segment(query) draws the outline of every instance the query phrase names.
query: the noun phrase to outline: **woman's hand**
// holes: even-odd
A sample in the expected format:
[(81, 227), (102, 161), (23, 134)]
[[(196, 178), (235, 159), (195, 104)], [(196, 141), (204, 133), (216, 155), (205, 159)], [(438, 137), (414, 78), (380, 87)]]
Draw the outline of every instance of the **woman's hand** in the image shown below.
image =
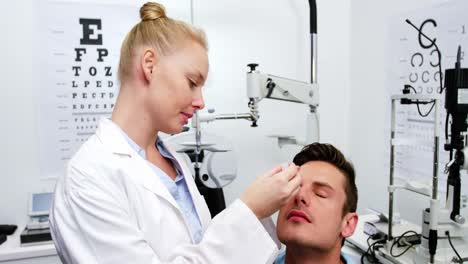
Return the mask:
[(294, 198), (300, 188), (302, 178), (298, 173), (299, 167), (292, 163), (288, 167), (284, 168), (278, 166), (258, 177), (247, 189), (241, 196), (241, 200), (253, 211), (256, 216), (260, 219), (270, 216), (282, 206)]

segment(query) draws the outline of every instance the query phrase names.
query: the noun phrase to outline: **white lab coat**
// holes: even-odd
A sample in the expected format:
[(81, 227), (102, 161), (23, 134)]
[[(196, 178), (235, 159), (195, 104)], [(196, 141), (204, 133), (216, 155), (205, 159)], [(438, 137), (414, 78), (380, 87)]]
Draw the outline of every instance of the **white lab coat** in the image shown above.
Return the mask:
[(51, 230), (58, 253), (64, 263), (104, 264), (127, 263), (143, 264), (158, 263), (234, 263), (272, 263), (277, 255), (280, 244), (276, 237), (273, 222), (269, 218), (260, 222), (248, 207), (241, 201), (237, 200), (212, 220), (204, 199), (199, 193), (188, 168), (179, 155), (169, 150), (180, 163), (204, 232), (203, 240), (198, 244), (193, 244), (188, 226), (178, 205), (158, 177), (147, 164), (128, 144), (116, 125), (111, 120), (103, 119), (96, 133), (81, 148), (68, 164), (66, 174), (58, 180), (55, 192), (54, 202), (50, 214)]

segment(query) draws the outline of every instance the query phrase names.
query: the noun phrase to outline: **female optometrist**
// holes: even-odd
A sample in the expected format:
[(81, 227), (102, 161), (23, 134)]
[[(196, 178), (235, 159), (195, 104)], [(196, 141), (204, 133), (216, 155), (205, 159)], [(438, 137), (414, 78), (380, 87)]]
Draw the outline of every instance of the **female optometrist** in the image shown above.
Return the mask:
[(146, 3), (140, 10), (141, 21), (128, 33), (122, 45), (119, 69), (120, 90), (111, 119), (102, 119), (96, 132), (78, 151), (67, 165), (65, 175), (58, 180), (50, 216), (51, 231), (59, 255), (63, 263), (105, 264), (126, 263), (146, 264), (155, 263), (272, 263), (277, 255), (279, 244), (275, 236), (274, 226), (269, 217), (299, 191), (301, 179), (297, 173), (298, 167), (293, 164), (284, 169), (278, 167), (258, 177), (238, 200), (212, 219), (203, 198), (199, 193), (187, 165), (157, 137), (159, 131), (171, 134), (178, 133), (195, 111), (203, 108), (202, 88), (208, 72), (207, 44), (203, 32), (183, 22), (171, 19), (165, 15), (164, 7), (156, 3)]

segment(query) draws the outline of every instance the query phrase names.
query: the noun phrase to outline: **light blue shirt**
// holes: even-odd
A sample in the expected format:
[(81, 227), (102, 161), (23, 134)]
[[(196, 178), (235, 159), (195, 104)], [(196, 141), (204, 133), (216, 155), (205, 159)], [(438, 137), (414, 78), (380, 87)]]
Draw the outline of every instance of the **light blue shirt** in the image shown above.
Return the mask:
[[(177, 175), (175, 181), (163, 171), (147, 160), (148, 164), (163, 183), (177, 203), (183, 214), (186, 222), (188, 224), (193, 242), (197, 244), (201, 241), (203, 234), (200, 220), (196, 210), (181, 168), (176, 159), (171, 155), (158, 138), (156, 145), (161, 155), (172, 162), (176, 169)], [(146, 160), (146, 151), (139, 146), (122, 130), (120, 131), (125, 137), (128, 143), (142, 158)]]
[[(276, 259), (274, 263), (275, 264), (285, 264), (285, 261), (286, 251), (282, 251)], [(342, 253), (341, 254), (341, 258), (344, 262), (346, 264), (352, 264), (354, 263), (346, 254)]]

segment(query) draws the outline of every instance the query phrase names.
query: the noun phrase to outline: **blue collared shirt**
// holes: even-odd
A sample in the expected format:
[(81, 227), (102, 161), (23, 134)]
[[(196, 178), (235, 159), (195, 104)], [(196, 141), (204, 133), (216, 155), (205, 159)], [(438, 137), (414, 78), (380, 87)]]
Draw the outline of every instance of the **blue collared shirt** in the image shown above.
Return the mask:
[[(163, 171), (147, 160), (148, 164), (163, 183), (177, 203), (185, 218), (185, 222), (188, 224), (191, 234), (192, 240), (196, 245), (201, 241), (203, 234), (200, 220), (198, 215), (181, 168), (176, 159), (171, 155), (158, 138), (156, 144), (157, 148), (162, 156), (170, 160), (176, 168), (177, 176), (174, 180)], [(130, 138), (128, 136), (122, 129), (121, 132), (125, 137), (128, 143), (142, 158), (146, 160), (146, 152)]]
[[(272, 264), (285, 264), (286, 251), (282, 251), (276, 259), (274, 263)], [(348, 256), (342, 252), (341, 255), (341, 260), (346, 264), (350, 264), (354, 263), (349, 256)]]

